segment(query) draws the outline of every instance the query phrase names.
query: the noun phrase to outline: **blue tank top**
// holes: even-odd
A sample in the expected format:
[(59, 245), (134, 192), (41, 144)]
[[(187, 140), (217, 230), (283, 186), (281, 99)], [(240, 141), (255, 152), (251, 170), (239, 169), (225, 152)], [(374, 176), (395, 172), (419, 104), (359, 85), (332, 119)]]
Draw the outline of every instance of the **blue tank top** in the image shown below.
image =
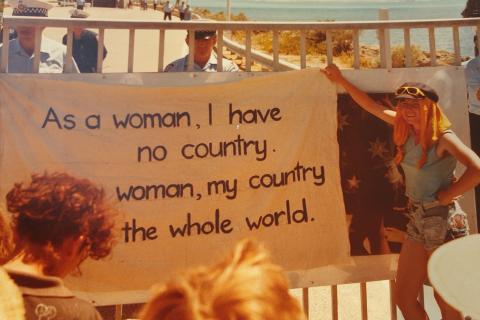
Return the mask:
[(406, 190), (406, 195), (414, 201), (424, 202), (428, 202), (436, 200), (436, 194), (439, 189), (446, 187), (453, 182), (455, 168), (457, 161), (452, 155), (448, 154), (442, 157), (438, 157), (436, 152), (438, 143), (429, 149), (427, 155), (427, 160), (423, 167), (418, 170), (417, 164), (422, 154), (421, 144), (415, 144), (414, 137), (410, 136), (404, 146), (404, 157), (401, 163), (405, 176)]

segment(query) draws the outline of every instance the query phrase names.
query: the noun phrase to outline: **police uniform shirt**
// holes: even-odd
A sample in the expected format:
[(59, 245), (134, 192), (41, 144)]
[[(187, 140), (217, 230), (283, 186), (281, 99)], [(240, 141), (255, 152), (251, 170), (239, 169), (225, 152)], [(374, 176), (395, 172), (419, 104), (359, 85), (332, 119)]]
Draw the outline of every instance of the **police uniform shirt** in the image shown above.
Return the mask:
[[(66, 59), (66, 47), (63, 45), (53, 40), (43, 37), (42, 38), (40, 52), (40, 56), (39, 73), (63, 73)], [(33, 73), (33, 63), (34, 57), (29, 55), (25, 51), (20, 45), (18, 38), (9, 41), (8, 73)], [(73, 72), (79, 72), (75, 62), (73, 62)]]
[[(195, 63), (194, 64), (193, 72), (217, 72), (217, 56), (215, 52), (212, 52), (209, 59), (203, 68), (202, 68)], [(167, 72), (186, 72), (188, 68), (188, 55), (183, 58), (177, 60), (167, 65), (164, 71)], [(239, 71), (238, 66), (233, 62), (227, 59), (223, 59), (223, 65), (222, 72), (235, 72)]]

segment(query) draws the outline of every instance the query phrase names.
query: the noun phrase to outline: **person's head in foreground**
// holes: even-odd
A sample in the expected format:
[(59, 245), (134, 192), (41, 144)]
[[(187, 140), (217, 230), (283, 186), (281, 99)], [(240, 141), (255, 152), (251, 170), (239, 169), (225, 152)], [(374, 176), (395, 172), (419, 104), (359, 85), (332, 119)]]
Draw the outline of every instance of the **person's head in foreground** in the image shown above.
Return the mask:
[[(38, 17), (48, 17), (48, 12), (53, 6), (47, 2), (36, 0), (8, 0), (8, 3), (12, 6), (13, 10), (12, 15), (15, 16)], [(30, 26), (19, 26), (15, 28), (18, 35), (18, 39), (20, 44), (25, 51), (30, 54), (33, 54), (34, 49), (35, 45), (35, 28)], [(40, 32), (44, 29), (42, 28), (39, 32)]]
[[(216, 31), (212, 30), (201, 30), (195, 31), (194, 38), (195, 39), (194, 46), (195, 46), (194, 51), (194, 60), (196, 64), (203, 67), (207, 63), (210, 58), (213, 49), (215, 45), (217, 40)], [(187, 34), (186, 41), (187, 45), (189, 44), (188, 41), (189, 35)]]
[(16, 183), (6, 196), (8, 210), (12, 215), (12, 224), (16, 245), (16, 255), (10, 263), (15, 262), (35, 268), (40, 274), (62, 278), (78, 269), (79, 265), (88, 257), (97, 260), (105, 257), (110, 254), (113, 242), (114, 211), (108, 206), (103, 189), (98, 187), (88, 180), (74, 177), (66, 173), (32, 174), (30, 183)]
[(209, 267), (201, 267), (189, 270), (184, 274), (160, 287), (151, 300), (143, 309), (140, 316), (144, 320), (219, 320), (223, 319), (236, 320), (294, 320), (305, 319), (304, 315), (297, 300), (291, 296), (288, 290), (288, 282), (280, 267), (270, 262), (269, 256), (263, 247), (249, 240), (242, 240), (235, 248), (226, 259)]
[(438, 105), (439, 97), (435, 90), (425, 84), (416, 82), (406, 82), (397, 89), (395, 93), (396, 105), (396, 116), (394, 126), (394, 142), (397, 147), (396, 161), (398, 165), (404, 157), (404, 151), (402, 147), (408, 139), (409, 133), (412, 129), (419, 134), (419, 142), (422, 148), (422, 156), (417, 164), (419, 168), (423, 166), (427, 159), (427, 151), (433, 144), (437, 142), (443, 132), (450, 128), (451, 124), (443, 113)]

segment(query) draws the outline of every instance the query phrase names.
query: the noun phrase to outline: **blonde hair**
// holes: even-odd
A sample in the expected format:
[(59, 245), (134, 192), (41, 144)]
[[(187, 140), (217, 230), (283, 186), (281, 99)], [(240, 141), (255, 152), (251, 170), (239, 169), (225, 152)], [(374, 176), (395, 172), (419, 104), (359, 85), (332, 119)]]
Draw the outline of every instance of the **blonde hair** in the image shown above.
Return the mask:
[(225, 260), (210, 267), (202, 267), (190, 270), (180, 277), (160, 287), (152, 299), (143, 309), (140, 316), (144, 320), (226, 320), (304, 320), (305, 318), (297, 300), (291, 296), (288, 290), (288, 283), (280, 267), (271, 263), (265, 249), (252, 241), (246, 240), (240, 242)]
[(22, 295), (20, 290), (4, 269), (0, 268), (0, 319), (5, 319), (20, 320), (25, 319), (25, 310)]
[(3, 212), (0, 211), (0, 266), (6, 262), (10, 259), (12, 255), (14, 250), (13, 237), (13, 232), (11, 228), (10, 224), (7, 219)]
[[(429, 149), (451, 125), (451, 123), (441, 110), (437, 103), (427, 98), (422, 100), (425, 103), (420, 106), (420, 135), (419, 140), (422, 150), (422, 155), (417, 164), (417, 168), (422, 168), (427, 159), (427, 154)], [(403, 146), (408, 139), (410, 127), (401, 114), (397, 112), (395, 117), (393, 138), (397, 150), (395, 158), (396, 164), (400, 164), (404, 157), (404, 153)]]

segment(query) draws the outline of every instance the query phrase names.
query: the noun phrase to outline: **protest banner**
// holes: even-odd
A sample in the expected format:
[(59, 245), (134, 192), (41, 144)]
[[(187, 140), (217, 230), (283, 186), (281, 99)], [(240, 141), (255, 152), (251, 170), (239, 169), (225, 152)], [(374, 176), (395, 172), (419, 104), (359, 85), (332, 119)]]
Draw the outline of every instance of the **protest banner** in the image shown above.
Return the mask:
[(117, 220), (118, 242), (111, 259), (97, 262), (87, 261), (82, 266), (82, 276), (68, 280), (77, 290), (99, 292), (146, 289), (177, 271), (193, 266), (210, 262), (230, 249), (237, 240), (250, 236), (264, 242), (276, 261), (287, 270), (302, 270), (348, 262), (349, 250), (346, 222), (340, 180), (335, 87), (317, 70), (304, 70), (226, 83), (183, 87), (131, 86), (42, 79), (31, 76), (1, 75), (0, 80), (1, 131), (0, 192), (2, 199), (15, 182), (26, 181), (32, 172), (65, 171), (101, 184), (121, 213)]

